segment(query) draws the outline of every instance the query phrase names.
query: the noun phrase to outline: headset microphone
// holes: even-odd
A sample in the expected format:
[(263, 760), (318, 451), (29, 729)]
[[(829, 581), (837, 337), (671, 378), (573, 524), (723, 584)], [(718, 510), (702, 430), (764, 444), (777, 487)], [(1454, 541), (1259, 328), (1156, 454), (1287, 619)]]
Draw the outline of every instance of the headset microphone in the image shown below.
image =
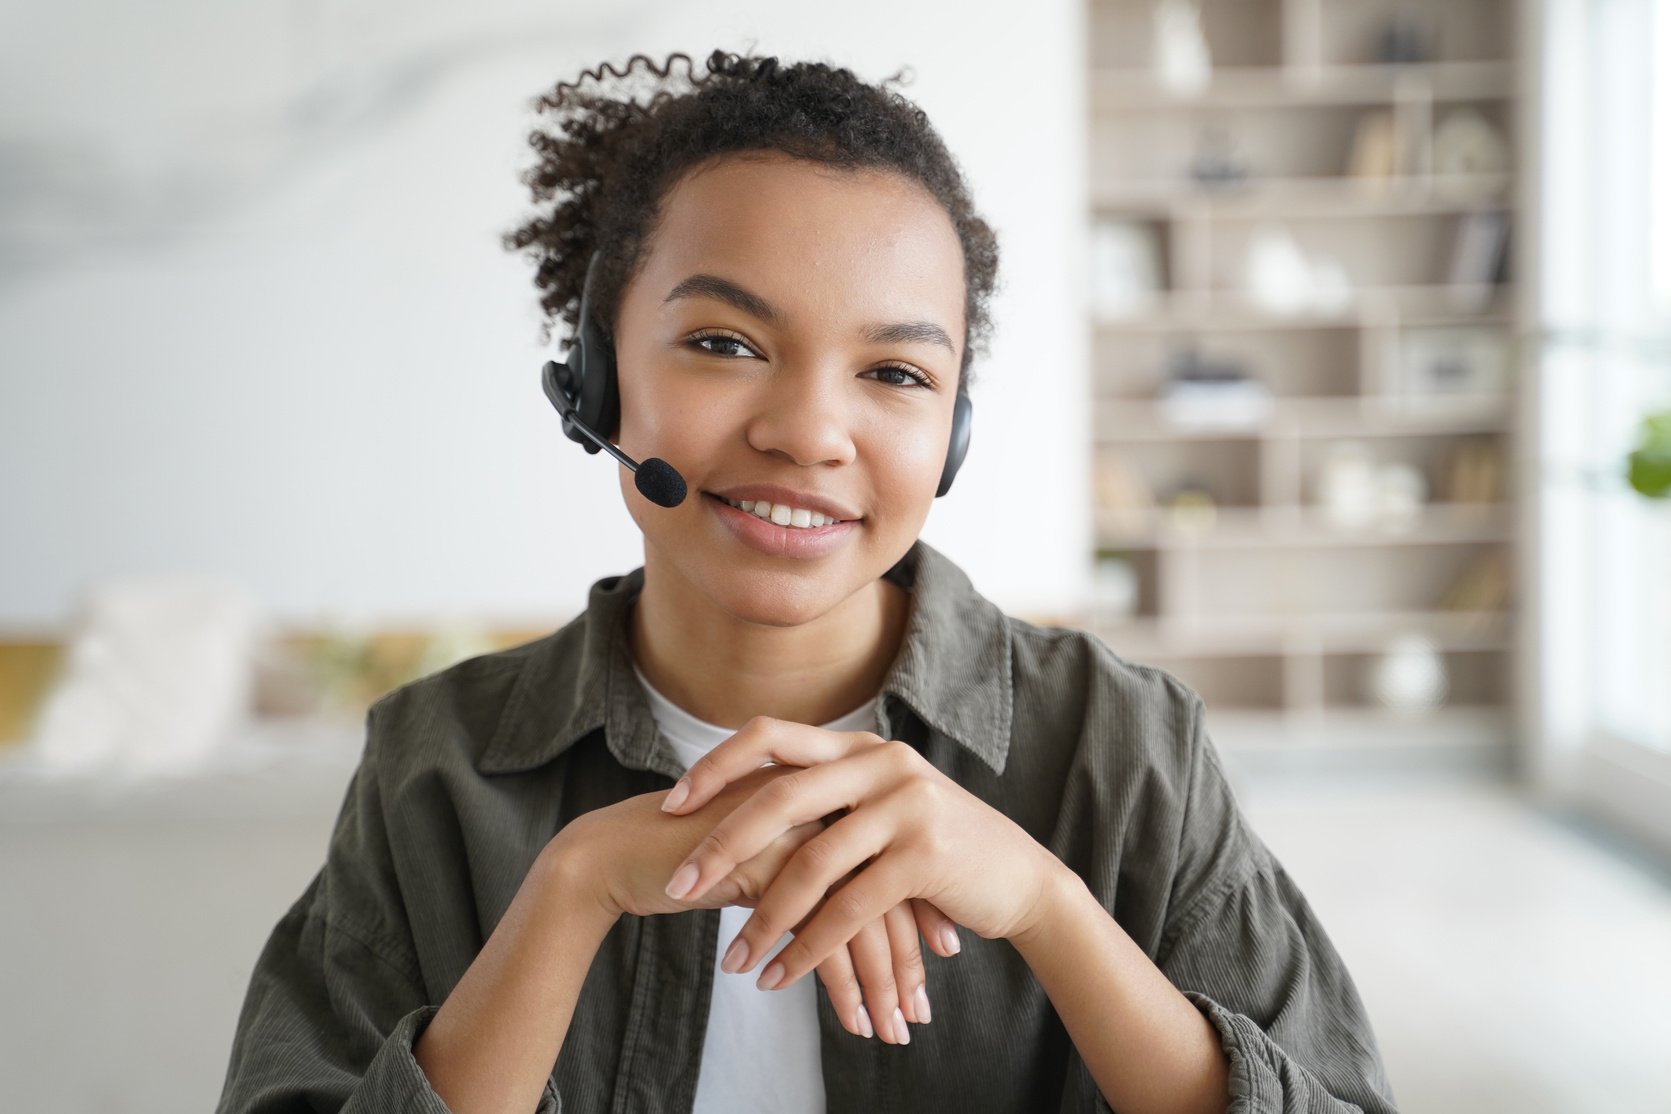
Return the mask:
[(601, 447), (634, 473), (637, 490), (653, 503), (668, 508), (679, 506), (687, 495), (687, 485), (681, 474), (663, 459), (653, 457), (636, 463), (596, 430), (614, 431), (619, 422), (619, 401), (613, 347), (592, 316), (592, 292), (601, 254), (593, 253), (583, 284), (576, 333), (563, 363), (547, 360), (542, 369), (542, 384), (545, 394), (561, 415), (564, 433), (594, 455)]
[(547, 361), (542, 370), (542, 384), (549, 399), (561, 414), (565, 433), (576, 429), (591, 441), (586, 446), (591, 453), (601, 448), (609, 453), (634, 473), (636, 487), (650, 502), (669, 508), (678, 506), (687, 495), (687, 486), (681, 474), (663, 459), (652, 457), (637, 463), (579, 419), (574, 406), (569, 403), (569, 395), (573, 393), (571, 369), (565, 364)]

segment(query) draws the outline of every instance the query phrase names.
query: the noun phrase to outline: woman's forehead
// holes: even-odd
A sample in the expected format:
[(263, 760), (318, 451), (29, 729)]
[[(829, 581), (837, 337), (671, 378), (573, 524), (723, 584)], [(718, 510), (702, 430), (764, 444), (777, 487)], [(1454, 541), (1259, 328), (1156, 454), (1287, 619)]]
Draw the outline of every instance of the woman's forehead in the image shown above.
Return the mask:
[[(960, 323), (964, 298), (962, 248), (948, 214), (927, 189), (900, 174), (884, 170), (850, 170), (795, 158), (751, 154), (712, 160), (679, 180), (664, 197), (640, 278), (646, 282), (645, 294), (659, 301), (692, 274), (718, 274), (746, 287), (767, 285), (782, 298), (807, 301), (807, 308), (829, 313), (861, 303), (893, 305), (903, 298), (919, 309), (947, 315), (947, 328)], [(839, 296), (842, 305), (816, 305)]]

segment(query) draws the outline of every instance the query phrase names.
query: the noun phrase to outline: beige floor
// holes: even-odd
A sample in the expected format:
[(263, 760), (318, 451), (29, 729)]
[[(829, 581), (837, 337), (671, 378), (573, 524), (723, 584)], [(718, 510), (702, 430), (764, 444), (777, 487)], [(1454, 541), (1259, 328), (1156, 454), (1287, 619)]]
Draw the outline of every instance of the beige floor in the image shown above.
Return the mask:
[(1533, 808), (1497, 779), (1479, 775), (1248, 775), (1231, 756), (1232, 777), (1245, 813), (1305, 892), (1350, 968), (1371, 1015), (1401, 1110), (1415, 1114), (1664, 1114), (1671, 1112), (1671, 869), (1583, 819)]

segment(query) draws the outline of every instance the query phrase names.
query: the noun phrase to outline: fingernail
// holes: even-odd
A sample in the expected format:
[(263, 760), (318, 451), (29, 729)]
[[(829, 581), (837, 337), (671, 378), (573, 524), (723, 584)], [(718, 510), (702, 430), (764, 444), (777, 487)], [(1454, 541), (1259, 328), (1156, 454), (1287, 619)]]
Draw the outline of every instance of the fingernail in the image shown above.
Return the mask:
[(722, 960), (722, 970), (731, 974), (739, 973), (747, 964), (749, 949), (745, 941), (740, 937), (731, 944)]
[(860, 1033), (867, 1039), (875, 1037), (874, 1030), (867, 1010), (862, 1003), (857, 1009), (857, 1027)]
[(678, 808), (689, 797), (690, 785), (687, 778), (681, 778), (676, 784), (665, 799), (661, 806), (662, 811), (667, 812)]
[(676, 899), (682, 899), (694, 886), (700, 874), (696, 864), (687, 862), (680, 867), (673, 876), (665, 891), (669, 897)]
[(931, 1021), (931, 1012), (925, 985), (919, 985), (915, 994), (915, 1012), (918, 1023), (927, 1023)]
[(897, 1043), (907, 1045), (911, 1042), (907, 1023), (901, 1010), (896, 1007), (894, 1014), (894, 1031)]
[(957, 954), (960, 950), (960, 942), (958, 934), (951, 925), (941, 925), (940, 936), (944, 950), (949, 954)]
[(785, 972), (784, 966), (780, 963), (774, 962), (766, 968), (757, 982), (757, 987), (762, 990), (770, 990), (776, 987), (783, 979)]

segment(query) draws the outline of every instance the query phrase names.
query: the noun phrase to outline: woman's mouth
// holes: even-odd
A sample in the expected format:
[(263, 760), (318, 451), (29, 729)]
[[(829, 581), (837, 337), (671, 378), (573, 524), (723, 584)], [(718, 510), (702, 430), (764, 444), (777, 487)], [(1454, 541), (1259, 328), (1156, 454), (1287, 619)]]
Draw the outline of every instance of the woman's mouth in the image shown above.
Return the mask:
[(713, 496), (722, 502), (780, 526), (795, 529), (817, 528), (844, 521), (806, 509), (784, 504), (776, 504), (761, 500), (732, 500), (717, 496)]
[(809, 509), (764, 501), (730, 500), (704, 491), (703, 499), (728, 529), (732, 537), (748, 548), (770, 557), (801, 559), (819, 558), (832, 555), (856, 535), (861, 519), (837, 520)]

